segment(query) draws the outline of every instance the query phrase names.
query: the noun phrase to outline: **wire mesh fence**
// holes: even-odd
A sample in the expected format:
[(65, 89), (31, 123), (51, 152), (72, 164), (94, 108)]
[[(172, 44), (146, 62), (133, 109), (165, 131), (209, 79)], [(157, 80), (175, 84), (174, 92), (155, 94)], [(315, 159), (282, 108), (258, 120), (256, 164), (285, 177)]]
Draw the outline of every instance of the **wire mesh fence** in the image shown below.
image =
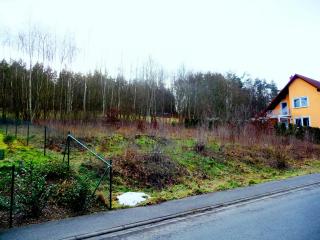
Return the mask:
[[(79, 139), (71, 135), (69, 131), (62, 130), (58, 130), (53, 127), (22, 121), (0, 119), (0, 133), (6, 138), (5, 140), (11, 139), (6, 149), (0, 149), (0, 229), (22, 224), (21, 223), (21, 216), (30, 216), (36, 218), (43, 213), (42, 209), (50, 210), (50, 202), (57, 201), (53, 204), (75, 211), (81, 211), (89, 206), (94, 207), (97, 205), (97, 196), (104, 201), (105, 206), (111, 209), (112, 205), (112, 161), (106, 159), (97, 153), (93, 143), (85, 143), (84, 139)], [(18, 142), (19, 146), (30, 146), (22, 151), (33, 151), (29, 160), (22, 158), (18, 160), (14, 155), (15, 151), (10, 149), (13, 140)], [(39, 153), (43, 158), (38, 158)]]
[(28, 146), (33, 146), (37, 148), (42, 148), (45, 156), (48, 148), (54, 150), (63, 149), (62, 145), (65, 144), (66, 137), (68, 132), (63, 130), (58, 130), (49, 126), (38, 124), (33, 124), (29, 121), (18, 120), (6, 119), (0, 119), (0, 130), (5, 136), (9, 136), (13, 137), (17, 139), (25, 145)]

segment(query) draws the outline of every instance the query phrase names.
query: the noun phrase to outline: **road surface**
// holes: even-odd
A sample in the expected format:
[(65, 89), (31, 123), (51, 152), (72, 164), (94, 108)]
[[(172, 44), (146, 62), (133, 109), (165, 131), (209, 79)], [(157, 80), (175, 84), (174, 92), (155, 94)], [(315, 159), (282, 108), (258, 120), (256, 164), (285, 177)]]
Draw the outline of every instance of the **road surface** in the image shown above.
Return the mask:
[(208, 239), (248, 240), (253, 239), (266, 240), (275, 239), (279, 240), (283, 239), (296, 240), (320, 240), (320, 186), (312, 187), (278, 196), (262, 199), (242, 205), (232, 206), (218, 212), (204, 213), (200, 215), (183, 218), (177, 221), (134, 231), (126, 233), (102, 236), (93, 239), (130, 239), (134, 240), (149, 239), (179, 239), (183, 240), (190, 239), (194, 240), (199, 239), (203, 240)]

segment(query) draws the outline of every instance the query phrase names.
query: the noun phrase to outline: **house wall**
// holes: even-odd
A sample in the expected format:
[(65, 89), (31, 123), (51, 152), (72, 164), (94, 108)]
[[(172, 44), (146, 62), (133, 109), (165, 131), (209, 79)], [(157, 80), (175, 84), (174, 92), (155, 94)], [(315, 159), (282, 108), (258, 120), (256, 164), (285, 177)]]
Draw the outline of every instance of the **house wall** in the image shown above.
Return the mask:
[[(298, 78), (290, 84), (289, 89), (289, 100), (290, 112), (292, 117), (291, 122), (294, 123), (294, 118), (299, 117), (305, 117), (309, 116), (310, 118), (310, 123), (311, 127), (320, 127), (320, 94), (315, 87), (301, 79)], [(297, 97), (303, 97), (305, 96), (309, 97), (308, 98), (308, 102), (309, 106), (308, 107), (300, 108), (293, 108), (293, 99)], [(280, 103), (279, 106), (280, 108)]]

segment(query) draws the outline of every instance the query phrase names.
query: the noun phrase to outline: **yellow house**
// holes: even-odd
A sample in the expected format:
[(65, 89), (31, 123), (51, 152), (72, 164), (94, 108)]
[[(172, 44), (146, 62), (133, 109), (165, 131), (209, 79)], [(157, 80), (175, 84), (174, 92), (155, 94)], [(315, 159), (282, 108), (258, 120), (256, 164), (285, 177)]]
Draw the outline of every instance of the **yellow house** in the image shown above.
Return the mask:
[(279, 93), (272, 101), (267, 108), (266, 112), (269, 119), (274, 119), (278, 122), (290, 123), (295, 124), (301, 126), (305, 126), (316, 127), (320, 128), (320, 82), (310, 78), (297, 74), (293, 75), (288, 83)]

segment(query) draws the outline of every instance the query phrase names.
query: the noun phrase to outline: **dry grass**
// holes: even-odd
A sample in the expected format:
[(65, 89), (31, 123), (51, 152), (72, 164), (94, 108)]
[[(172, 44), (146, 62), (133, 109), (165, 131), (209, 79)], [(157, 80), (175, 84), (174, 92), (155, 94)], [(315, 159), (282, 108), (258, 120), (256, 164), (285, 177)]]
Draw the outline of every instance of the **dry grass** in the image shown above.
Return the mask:
[(152, 127), (152, 123), (145, 123), (143, 130), (139, 130), (137, 122), (119, 123), (116, 125), (104, 124), (99, 122), (91, 123), (73, 122), (69, 123), (53, 122), (45, 123), (60, 132), (66, 133), (70, 131), (76, 136), (88, 142), (90, 142), (97, 138), (104, 138), (118, 133), (126, 138), (131, 138), (142, 133), (146, 135), (169, 139), (194, 139), (200, 144), (206, 145), (206, 143), (213, 140), (219, 142), (221, 146), (229, 144), (235, 144), (248, 147), (257, 146), (265, 148), (282, 146), (290, 150), (290, 157), (297, 159), (314, 157), (319, 155), (319, 147), (316, 145), (311, 143), (307, 140), (302, 141), (292, 136), (285, 137), (283, 136), (278, 136), (271, 130), (263, 130), (259, 129), (253, 125), (249, 124), (239, 128), (230, 125), (220, 126), (211, 130), (204, 127), (194, 128), (185, 128), (181, 125), (176, 125), (174, 126), (168, 123), (167, 119), (164, 121), (159, 121), (156, 129)]

